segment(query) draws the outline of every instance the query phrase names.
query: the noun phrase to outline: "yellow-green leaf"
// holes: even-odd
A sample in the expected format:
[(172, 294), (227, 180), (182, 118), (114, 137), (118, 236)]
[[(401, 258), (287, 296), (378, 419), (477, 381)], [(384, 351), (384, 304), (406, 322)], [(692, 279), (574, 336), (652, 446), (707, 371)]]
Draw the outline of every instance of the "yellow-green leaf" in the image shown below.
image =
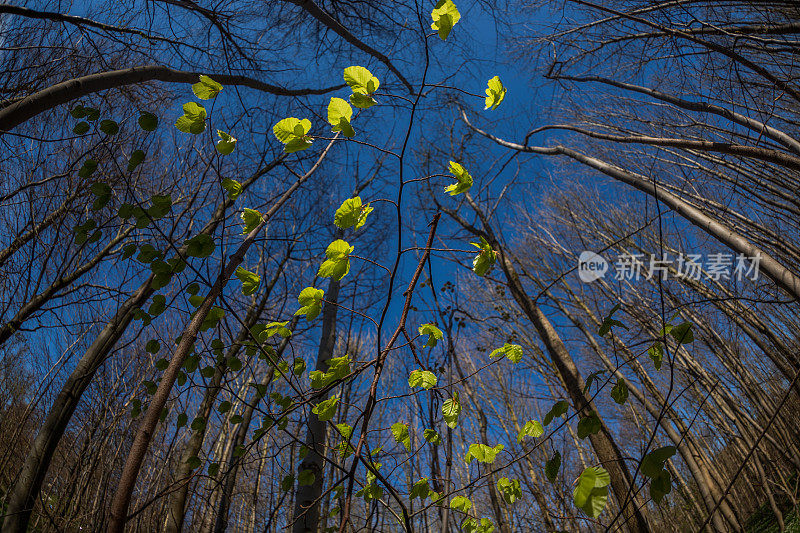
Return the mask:
[(367, 217), (373, 210), (370, 204), (362, 205), (362, 199), (359, 196), (345, 200), (340, 207), (335, 213), (334, 222), (337, 227), (344, 229), (355, 226), (355, 229), (359, 229), (365, 222)]
[(442, 40), (446, 40), (450, 32), (455, 25), (460, 20), (461, 16), (455, 4), (452, 0), (439, 0), (431, 13), (432, 20), (431, 29), (436, 30)]
[(204, 107), (194, 102), (188, 102), (183, 105), (184, 115), (178, 118), (175, 125), (178, 130), (185, 133), (198, 134), (202, 133), (206, 128), (205, 120), (207, 115)]
[(456, 162), (450, 161), (449, 172), (456, 178), (457, 182), (446, 187), (445, 187), (444, 191), (450, 194), (451, 197), (468, 191), (471, 187), (473, 183), (473, 179), (469, 173), (465, 170), (463, 166)]
[(216, 144), (216, 149), (220, 154), (224, 155), (228, 155), (232, 153), (237, 143), (237, 139), (233, 137), (229, 134), (221, 130), (217, 130), (217, 133), (220, 138)]
[(498, 76), (495, 76), (489, 80), (487, 85), (485, 103), (485, 109), (496, 109), (504, 99), (506, 94), (507, 90), (503, 85)]
[(355, 248), (349, 245), (346, 241), (339, 239), (330, 244), (326, 250), (326, 259), (319, 268), (318, 276), (323, 277), (333, 277), (339, 281), (348, 273), (350, 268), (349, 255)]
[(211, 99), (217, 96), (222, 90), (223, 86), (206, 75), (200, 75), (198, 82), (192, 85), (192, 92), (199, 98), (205, 100)]
[(351, 66), (344, 69), (344, 80), (347, 84), (356, 94), (369, 95), (375, 92), (379, 87), (380, 83), (377, 77), (373, 76), (371, 72), (364, 67), (358, 66)]
[(353, 112), (351, 106), (343, 99), (333, 97), (330, 101), (328, 108), (328, 121), (332, 126), (332, 131), (337, 132), (341, 131), (345, 137), (353, 137), (355, 133), (350, 123)]

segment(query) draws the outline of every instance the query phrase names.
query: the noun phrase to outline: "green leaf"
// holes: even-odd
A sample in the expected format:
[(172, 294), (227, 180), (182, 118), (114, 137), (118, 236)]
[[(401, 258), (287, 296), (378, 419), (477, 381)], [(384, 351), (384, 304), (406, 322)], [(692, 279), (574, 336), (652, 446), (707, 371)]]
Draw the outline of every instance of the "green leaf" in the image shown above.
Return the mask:
[(394, 437), (396, 442), (402, 443), (407, 450), (411, 452), (411, 441), (409, 432), (408, 425), (400, 422), (397, 422), (390, 427), (391, 431)]
[(659, 476), (664, 467), (665, 462), (676, 454), (676, 448), (673, 446), (665, 446), (652, 451), (643, 457), (641, 464), (641, 472), (646, 476), (653, 479)]
[(73, 133), (80, 135), (82, 135), (88, 132), (90, 128), (89, 124), (85, 121), (81, 121), (76, 124), (73, 128)]
[(663, 351), (663, 346), (659, 341), (650, 347), (647, 352), (649, 356), (653, 362), (656, 370), (660, 370), (662, 365), (664, 352)]
[(467, 514), (472, 507), (472, 503), (466, 496), (457, 495), (451, 499), (450, 508), (460, 511)]
[(159, 352), (157, 351), (160, 351), (161, 346), (159, 341), (155, 339), (151, 339), (146, 343), (145, 348), (146, 352), (154, 354)]
[(415, 497), (423, 500), (427, 498), (430, 492), (430, 488), (428, 478), (424, 478), (414, 483), (411, 489), (409, 497), (412, 501)]
[(271, 322), (265, 325), (264, 334), (268, 338), (273, 336), (277, 334), (285, 338), (291, 336), (292, 332), (285, 326), (288, 324), (288, 320), (283, 322)]
[(300, 472), (298, 476), (298, 481), (299, 485), (304, 486), (309, 486), (313, 484), (316, 478), (314, 473), (310, 469), (305, 469)]
[(242, 184), (235, 180), (228, 178), (224, 178), (221, 183), (222, 187), (227, 193), (230, 200), (236, 200), (241, 193), (243, 189)]
[(152, 302), (147, 312), (152, 316), (157, 316), (164, 312), (166, 308), (166, 297), (160, 294), (156, 294), (153, 298)]
[(355, 133), (350, 123), (353, 113), (351, 106), (344, 99), (333, 97), (330, 101), (328, 108), (328, 121), (332, 128), (332, 132), (337, 132), (341, 131), (345, 137), (353, 137)]
[(163, 218), (167, 214), (168, 214), (172, 206), (172, 200), (170, 195), (153, 195), (151, 198), (151, 206), (147, 210), (147, 214), (151, 217), (156, 220)]
[(192, 422), (190, 428), (194, 431), (200, 431), (204, 429), (206, 425), (206, 420), (202, 417), (196, 417)]
[(242, 233), (247, 234), (251, 233), (263, 220), (263, 216), (259, 211), (252, 209), (244, 208), (242, 213), (241, 218), (243, 222), (243, 229)]
[(491, 520), (486, 517), (482, 517), (479, 522), (478, 519), (471, 517), (467, 517), (462, 522), (460, 526), (462, 531), (465, 533), (493, 533), (495, 528)]
[(503, 347), (494, 350), (489, 354), (492, 359), (504, 356), (514, 363), (519, 363), (521, 360), (523, 355), (522, 348), (520, 345), (505, 343)]
[(459, 395), (455, 391), (453, 397), (445, 401), (442, 406), (442, 412), (444, 420), (451, 429), (455, 429), (457, 425), (459, 416), (462, 409), (459, 400)]
[(517, 500), (521, 499), (522, 492), (521, 490), (520, 481), (516, 479), (512, 480), (505, 477), (498, 479), (497, 486), (498, 490), (507, 504), (514, 504)]
[(692, 327), (692, 323), (688, 322), (685, 322), (681, 324), (673, 327), (669, 332), (672, 337), (680, 344), (688, 344), (693, 342), (694, 338)]
[(658, 476), (652, 479), (649, 490), (651, 499), (657, 504), (660, 504), (666, 494), (667, 495), (671, 490), (671, 476), (668, 470), (662, 469)]
[(561, 462), (561, 456), (560, 452), (556, 451), (550, 459), (546, 462), (545, 467), (545, 474), (548, 479), (551, 483), (555, 482), (560, 468)]
[(350, 267), (349, 255), (355, 248), (349, 245), (345, 240), (337, 239), (328, 246), (325, 253), (327, 258), (320, 267), (317, 275), (321, 277), (332, 277), (340, 281), (349, 271)]
[(194, 102), (188, 102), (183, 105), (184, 114), (176, 120), (175, 126), (178, 130), (185, 133), (198, 134), (202, 133), (205, 129), (206, 125), (205, 120), (207, 115), (204, 107)]
[(343, 202), (340, 207), (336, 210), (334, 218), (334, 224), (341, 229), (346, 229), (355, 226), (355, 229), (359, 229), (366, 221), (367, 216), (374, 210), (369, 204), (362, 205), (361, 197), (357, 197), (348, 199)]
[(437, 345), (438, 341), (443, 338), (443, 334), (441, 330), (432, 323), (427, 323), (419, 326), (418, 331), (420, 335), (428, 335), (428, 338), (424, 347), (433, 347)]
[(348, 86), (351, 88), (354, 94), (366, 95), (370, 95), (378, 89), (380, 84), (379, 80), (366, 68), (359, 66), (351, 66), (344, 69), (343, 77)]
[(437, 446), (441, 444), (441, 436), (433, 429), (424, 429), (423, 436), (426, 441), (432, 444)]
[(242, 294), (246, 296), (254, 294), (258, 290), (260, 283), (260, 276), (241, 267), (239, 267), (235, 272), (236, 277), (242, 282)]
[(187, 466), (188, 464), (189, 468), (193, 470), (197, 468), (201, 465), (201, 460), (196, 456), (192, 456), (194, 457), (190, 457), (187, 461)]
[(186, 256), (201, 258), (209, 257), (213, 252), (215, 248), (215, 245), (211, 236), (207, 234), (199, 234), (185, 241), (186, 251)]
[(118, 124), (113, 120), (107, 119), (100, 122), (100, 130), (104, 133), (108, 135), (115, 135), (119, 132), (119, 128)]
[(623, 405), (627, 399), (629, 394), (628, 387), (625, 380), (623, 378), (619, 378), (616, 383), (611, 392), (611, 396), (614, 401), (618, 404)]
[(602, 428), (602, 423), (598, 416), (592, 411), (588, 416), (581, 418), (578, 423), (577, 430), (578, 438), (583, 439), (592, 434), (598, 433)]
[(559, 417), (563, 415), (567, 412), (569, 404), (566, 400), (558, 400), (548, 412), (545, 416), (543, 422), (543, 426), (547, 426), (551, 423), (554, 418)]
[(187, 424), (188, 420), (188, 416), (184, 413), (180, 413), (177, 418), (177, 428), (179, 429), (183, 427)]
[(336, 413), (339, 400), (337, 396), (332, 397), (319, 403), (312, 409), (312, 413), (316, 414), (320, 421), (330, 421)]
[(579, 478), (576, 487), (573, 492), (574, 502), (580, 508), (588, 515), (594, 518), (600, 515), (605, 508), (607, 502), (608, 492), (608, 486), (610, 482), (610, 477), (607, 471), (600, 467), (587, 467), (582, 473)]
[(82, 178), (87, 178), (93, 174), (96, 170), (98, 166), (98, 162), (92, 159), (88, 159), (84, 161), (84, 162), (78, 172), (78, 176)]
[(495, 460), (498, 453), (505, 448), (501, 443), (494, 447), (491, 447), (485, 444), (475, 443), (470, 445), (464, 460), (469, 465), (473, 459), (483, 463), (492, 464)]
[(307, 135), (312, 123), (307, 119), (298, 119), (294, 117), (288, 117), (280, 121), (273, 126), (273, 131), (277, 139), (285, 145), (284, 152), (291, 153), (304, 150), (312, 145), (312, 140)]
[(542, 424), (534, 420), (532, 420), (527, 422), (520, 431), (517, 438), (517, 439), (520, 444), (526, 436), (537, 438), (541, 436), (545, 432)]
[(205, 100), (211, 99), (217, 96), (222, 90), (223, 86), (209, 77), (201, 74), (198, 82), (192, 85), (192, 92), (199, 98)]
[(481, 235), (479, 243), (470, 243), (479, 249), (480, 253), (473, 259), (473, 267), (472, 269), (477, 275), (482, 277), (490, 271), (494, 265), (498, 254), (493, 250), (488, 242)]
[(298, 301), (301, 306), (302, 307), (295, 312), (295, 315), (306, 315), (306, 319), (310, 321), (317, 317), (321, 310), (321, 301), (324, 295), (324, 291), (313, 287), (307, 287), (301, 291), (298, 297)]
[(591, 386), (594, 381), (598, 379), (598, 377), (606, 372), (605, 370), (600, 370), (591, 373), (586, 379), (583, 391), (584, 395), (589, 391)]
[(225, 155), (230, 155), (234, 151), (237, 141), (237, 139), (233, 137), (229, 134), (221, 130), (217, 130), (217, 134), (220, 138), (216, 144), (216, 149), (220, 154)]
[(128, 163), (127, 169), (129, 172), (133, 171), (136, 167), (142, 163), (145, 157), (145, 152), (141, 150), (137, 150), (132, 153)]
[(432, 372), (420, 369), (415, 369), (410, 374), (408, 380), (409, 387), (413, 388), (416, 387), (421, 387), (426, 390), (429, 390), (437, 384), (438, 379)]
[(79, 105), (75, 107), (70, 111), (70, 115), (75, 119), (79, 119), (85, 117), (87, 114), (87, 110), (81, 105)]
[(473, 179), (463, 166), (456, 162), (450, 161), (449, 171), (456, 179), (458, 181), (454, 184), (449, 185), (443, 190), (453, 196), (467, 192), (473, 184)]
[(431, 13), (432, 20), (431, 29), (436, 30), (442, 40), (446, 40), (455, 24), (459, 22), (461, 16), (455, 4), (450, 0), (439, 0)]
[(373, 97), (369, 95), (358, 93), (353, 93), (349, 99), (351, 104), (355, 107), (363, 109), (367, 109), (371, 107), (377, 103)]
[(222, 401), (217, 408), (218, 412), (222, 414), (226, 413), (231, 410), (232, 405), (230, 401)]
[(289, 474), (284, 477), (281, 482), (281, 489), (283, 492), (287, 492), (291, 490), (294, 485), (295, 479), (293, 475)]
[(612, 318), (615, 312), (621, 308), (621, 304), (616, 304), (610, 311), (608, 315), (604, 318), (598, 330), (598, 335), (602, 337), (606, 335), (610, 332), (612, 327), (620, 327), (627, 330), (628, 328), (621, 322), (617, 320)]
[(154, 114), (147, 112), (141, 114), (138, 120), (138, 123), (142, 130), (150, 132), (156, 130), (158, 123), (158, 118)]
[(493, 78), (489, 79), (487, 85), (485, 103), (485, 110), (492, 109), (490, 110), (495, 110), (500, 104), (504, 100), (507, 90), (503, 85), (498, 76), (494, 76)]
[(309, 373), (312, 388), (318, 390), (326, 387), (335, 381), (342, 379), (350, 373), (350, 357), (346, 355), (344, 356), (331, 358), (328, 362), (328, 371), (324, 372), (319, 370), (314, 370)]

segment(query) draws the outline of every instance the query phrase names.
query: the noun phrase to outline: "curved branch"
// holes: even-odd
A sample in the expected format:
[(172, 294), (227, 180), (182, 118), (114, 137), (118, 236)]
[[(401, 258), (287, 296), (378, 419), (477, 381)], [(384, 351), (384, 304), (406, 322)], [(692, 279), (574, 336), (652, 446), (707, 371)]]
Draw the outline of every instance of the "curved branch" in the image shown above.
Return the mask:
[[(162, 65), (145, 65), (118, 70), (96, 73), (62, 82), (32, 94), (0, 110), (0, 132), (8, 131), (41, 113), (57, 106), (87, 95), (113, 88), (151, 81), (190, 83), (196, 82), (200, 73), (196, 72), (177, 70)], [(210, 76), (222, 84), (242, 86), (268, 93), (283, 96), (319, 95), (343, 88), (345, 84), (317, 89), (291, 89), (269, 84), (253, 78), (241, 75), (213, 74)]]
[(347, 42), (366, 53), (374, 57), (387, 66), (407, 88), (411, 94), (414, 94), (414, 88), (410, 83), (391, 62), (385, 55), (360, 40), (350, 33), (349, 30), (329, 14), (323, 10), (313, 0), (285, 0), (300, 7), (309, 13), (313, 17), (343, 38)]
[(503, 140), (472, 125), (462, 109), (461, 118), (474, 131), (502, 146), (519, 151), (547, 155), (564, 155), (621, 182), (632, 186), (668, 206), (688, 221), (730, 248), (749, 257), (760, 257), (759, 268), (778, 286), (796, 299), (800, 300), (800, 278), (779, 262), (776, 258), (752, 243), (742, 235), (711, 217), (679, 197), (659, 187), (645, 176), (628, 171), (607, 162), (560, 145), (550, 147), (528, 146)]

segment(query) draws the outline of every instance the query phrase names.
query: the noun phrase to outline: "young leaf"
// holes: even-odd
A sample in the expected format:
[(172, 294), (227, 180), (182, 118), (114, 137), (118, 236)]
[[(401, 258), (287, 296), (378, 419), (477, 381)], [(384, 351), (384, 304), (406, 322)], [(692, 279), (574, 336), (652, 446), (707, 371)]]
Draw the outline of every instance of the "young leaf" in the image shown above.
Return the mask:
[(652, 479), (653, 479), (659, 476), (664, 467), (665, 462), (676, 453), (676, 448), (673, 446), (666, 446), (652, 451), (643, 457), (641, 464), (641, 470), (644, 475)]
[(230, 155), (236, 147), (237, 139), (233, 137), (229, 134), (221, 130), (217, 130), (217, 133), (220, 139), (216, 142), (216, 149), (220, 154), (225, 155)]
[(457, 510), (467, 514), (472, 507), (472, 503), (469, 499), (464, 496), (459, 495), (454, 497), (453, 497), (450, 503), (450, 507), (455, 510)]
[(272, 337), (276, 334), (286, 338), (292, 335), (292, 332), (285, 326), (288, 324), (288, 320), (284, 322), (271, 322), (265, 325), (264, 332), (266, 338)]
[(340, 281), (349, 271), (350, 267), (349, 255), (355, 248), (349, 245), (346, 241), (339, 239), (334, 241), (327, 247), (326, 252), (327, 259), (323, 262), (318, 271), (318, 276), (323, 277), (332, 277)]
[(455, 4), (450, 0), (439, 0), (431, 13), (432, 20), (431, 29), (436, 30), (442, 40), (446, 40), (455, 24), (459, 21), (461, 16)]
[(544, 417), (543, 424), (545, 427), (550, 424), (555, 417), (558, 417), (563, 415), (567, 412), (569, 403), (565, 400), (558, 400), (553, 406)]
[(523, 354), (522, 349), (520, 345), (505, 343), (503, 347), (494, 350), (489, 354), (492, 359), (504, 356), (514, 363), (519, 363), (521, 359)]
[(222, 90), (223, 86), (209, 77), (201, 74), (198, 82), (192, 85), (192, 92), (199, 98), (205, 100), (211, 99), (217, 96)]
[(334, 396), (316, 405), (312, 410), (313, 413), (317, 415), (318, 419), (323, 422), (331, 420), (335, 414), (337, 409), (339, 398)]
[(607, 471), (600, 467), (587, 467), (580, 476), (576, 487), (573, 494), (575, 504), (580, 508), (588, 515), (594, 518), (600, 515), (606, 506), (608, 493), (608, 486), (610, 482), (610, 477)]
[(628, 328), (621, 322), (617, 320), (612, 318), (614, 313), (622, 306), (618, 303), (611, 309), (608, 315), (604, 318), (602, 323), (598, 330), (598, 335), (602, 337), (606, 335), (610, 332), (612, 327), (620, 327), (627, 330)]
[(441, 436), (433, 429), (424, 429), (423, 436), (426, 441), (432, 444), (437, 446), (441, 444)]
[(544, 432), (543, 426), (538, 421), (532, 420), (527, 422), (520, 431), (517, 438), (518, 442), (521, 443), (526, 436), (537, 438), (541, 436)]
[(497, 454), (505, 448), (501, 443), (494, 447), (491, 447), (485, 444), (476, 443), (470, 445), (467, 453), (465, 457), (465, 463), (470, 464), (473, 459), (483, 463), (491, 464), (495, 461)]
[(142, 163), (145, 157), (145, 152), (141, 150), (135, 150), (131, 155), (127, 168), (129, 172), (133, 171), (138, 165)]
[(617, 382), (613, 388), (612, 387), (611, 396), (616, 403), (621, 405), (625, 403), (628, 397), (629, 393), (628, 388), (626, 382), (623, 378), (619, 378)]
[(663, 359), (663, 346), (659, 341), (650, 347), (647, 352), (654, 364), (655, 370), (660, 370), (662, 365)]
[(561, 456), (560, 452), (556, 451), (552, 457), (546, 462), (545, 467), (545, 475), (552, 484), (556, 480), (561, 463)]
[(359, 66), (351, 66), (344, 69), (343, 76), (345, 81), (355, 94), (370, 95), (376, 91), (380, 84), (378, 79), (366, 68)]
[(141, 114), (138, 120), (138, 123), (142, 130), (149, 132), (153, 131), (157, 128), (158, 122), (158, 118), (154, 114), (147, 112)]
[(260, 277), (256, 274), (249, 271), (239, 266), (235, 272), (236, 277), (242, 282), (242, 294), (246, 296), (254, 294), (258, 290), (260, 283)]
[(298, 301), (301, 306), (299, 310), (295, 312), (295, 315), (305, 314), (308, 321), (312, 320), (318, 316), (321, 310), (321, 301), (324, 295), (324, 291), (313, 287), (307, 287), (301, 291), (298, 297)]
[(437, 345), (438, 341), (443, 338), (443, 334), (441, 330), (433, 324), (427, 323), (419, 326), (418, 331), (420, 335), (429, 335), (426, 343), (423, 347), (433, 347)]
[(407, 424), (397, 422), (391, 426), (391, 431), (394, 437), (396, 442), (403, 444), (407, 451), (411, 451), (411, 443), (409, 431)]
[(507, 90), (503, 85), (498, 76), (495, 76), (489, 80), (487, 84), (485, 103), (485, 110), (492, 109), (490, 110), (495, 110), (500, 104), (504, 100)]
[(221, 183), (222, 188), (226, 191), (230, 200), (236, 200), (241, 193), (243, 189), (242, 184), (235, 180), (228, 178), (224, 178)]
[(328, 121), (332, 127), (332, 132), (337, 132), (341, 131), (345, 137), (353, 137), (355, 133), (350, 123), (353, 113), (351, 106), (344, 99), (333, 97), (330, 101), (328, 108)]
[(685, 322), (681, 324), (676, 326), (669, 330), (669, 334), (680, 344), (688, 344), (693, 342), (694, 338), (692, 329), (692, 323), (688, 322)]
[(345, 200), (335, 213), (334, 220), (335, 225), (342, 229), (346, 229), (355, 226), (355, 230), (364, 225), (367, 217), (373, 210), (370, 204), (362, 205), (362, 199), (359, 196)]
[(305, 469), (300, 472), (298, 476), (298, 484), (302, 486), (309, 486), (313, 484), (316, 478), (314, 472), (308, 469)]
[(90, 128), (89, 124), (88, 123), (84, 121), (79, 121), (73, 128), (73, 133), (80, 135), (82, 135), (88, 132)]
[(178, 118), (175, 125), (178, 130), (185, 133), (199, 134), (204, 131), (206, 126), (205, 121), (207, 115), (204, 107), (194, 102), (189, 102), (183, 105), (184, 115)]
[(204, 258), (210, 256), (213, 252), (215, 248), (215, 245), (211, 236), (206, 234), (199, 234), (185, 241), (186, 249), (186, 255), (190, 257)]
[(443, 417), (448, 426), (453, 430), (457, 426), (458, 418), (461, 412), (461, 406), (459, 400), (459, 395), (455, 391), (453, 397), (445, 401), (442, 406), (442, 411)]
[(426, 390), (429, 390), (437, 384), (438, 379), (432, 372), (415, 368), (410, 374), (408, 379), (408, 383), (411, 388), (417, 387), (421, 387)]
[(479, 243), (470, 243), (479, 249), (480, 253), (473, 259), (473, 270), (477, 275), (482, 277), (489, 272), (495, 263), (498, 254), (493, 250), (488, 242), (481, 235)]
[(659, 473), (659, 475), (651, 480), (649, 492), (651, 498), (656, 504), (660, 504), (666, 494), (667, 495), (671, 490), (671, 476), (668, 470), (664, 469)]
[(517, 479), (513, 480), (503, 477), (498, 480), (497, 485), (498, 490), (507, 504), (513, 504), (521, 498), (522, 493), (520, 483)]
[(377, 103), (373, 97), (369, 95), (358, 93), (353, 93), (349, 99), (351, 104), (355, 107), (363, 109), (367, 109), (371, 107)]
[(273, 126), (273, 132), (278, 140), (285, 145), (284, 152), (291, 153), (304, 150), (312, 145), (312, 141), (307, 135), (312, 123), (307, 119), (298, 119), (294, 117), (290, 117), (282, 120)]
[(423, 478), (418, 481), (412, 486), (409, 497), (410, 499), (419, 498), (423, 500), (428, 497), (430, 490), (428, 478)]
[(588, 416), (581, 418), (578, 423), (577, 430), (578, 438), (583, 439), (592, 434), (598, 433), (602, 428), (602, 423), (598, 416), (592, 411)]
[(473, 183), (473, 179), (463, 166), (456, 162), (450, 161), (449, 172), (456, 178), (457, 182), (448, 186), (443, 190), (451, 196), (454, 196), (468, 191), (471, 187)]
[(100, 122), (100, 130), (104, 133), (110, 136), (119, 133), (119, 128), (118, 124), (113, 120), (107, 119)]
[(251, 232), (262, 222), (263, 218), (262, 214), (258, 211), (253, 209), (244, 208), (242, 213), (241, 218), (243, 222), (243, 234), (248, 234)]

